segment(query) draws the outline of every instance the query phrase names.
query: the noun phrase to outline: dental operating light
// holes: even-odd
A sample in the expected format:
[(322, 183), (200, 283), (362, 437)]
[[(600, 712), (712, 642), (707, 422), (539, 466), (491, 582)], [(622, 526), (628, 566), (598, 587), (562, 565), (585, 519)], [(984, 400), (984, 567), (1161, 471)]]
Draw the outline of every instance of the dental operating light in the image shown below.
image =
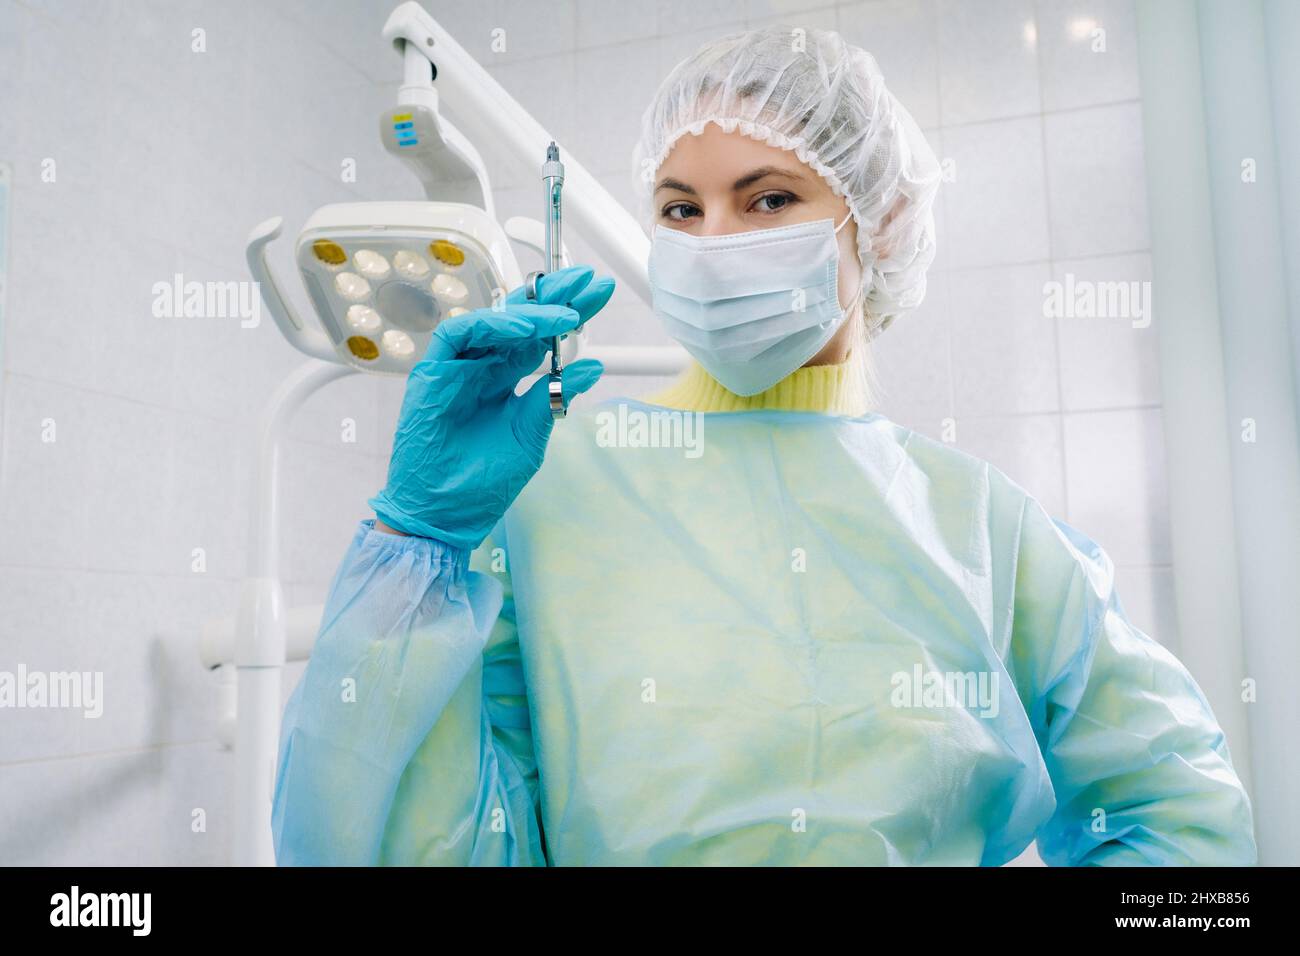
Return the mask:
[(468, 204), (431, 202), (375, 202), (328, 205), (311, 215), (297, 241), (295, 257), (302, 279), (329, 341), (342, 360), (363, 370), (404, 374), (424, 354), (433, 330), (443, 319), (476, 309), (490, 307), (505, 287), (509, 250), (505, 236), (484, 211)]

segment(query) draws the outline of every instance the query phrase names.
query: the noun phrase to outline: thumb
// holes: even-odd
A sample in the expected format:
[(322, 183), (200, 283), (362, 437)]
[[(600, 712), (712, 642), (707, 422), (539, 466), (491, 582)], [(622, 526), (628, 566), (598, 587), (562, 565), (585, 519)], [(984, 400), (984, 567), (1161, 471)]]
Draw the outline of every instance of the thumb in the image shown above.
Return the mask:
[[(515, 424), (516, 436), (524, 444), (535, 449), (540, 455), (544, 450), (554, 422), (550, 407), (549, 390), (549, 375), (542, 375), (521, 397), (517, 412)], [(563, 395), (566, 405), (575, 397), (587, 391), (598, 381), (604, 370), (603, 364), (598, 359), (577, 359), (563, 369), (561, 375)]]

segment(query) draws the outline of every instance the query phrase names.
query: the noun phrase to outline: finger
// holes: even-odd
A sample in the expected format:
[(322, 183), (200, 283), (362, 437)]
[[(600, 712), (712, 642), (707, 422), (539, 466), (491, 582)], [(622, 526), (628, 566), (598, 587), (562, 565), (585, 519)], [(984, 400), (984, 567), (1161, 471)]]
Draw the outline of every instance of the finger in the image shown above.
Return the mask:
[(562, 370), (561, 376), (563, 391), (563, 396), (566, 403), (593, 387), (603, 374), (604, 366), (598, 359), (577, 359)]
[[(592, 267), (579, 265), (566, 268), (544, 274), (537, 284), (537, 303), (565, 305), (588, 285), (594, 274)], [(506, 299), (506, 303), (517, 303), (528, 302), (525, 286), (521, 286), (510, 292)]]
[[(521, 398), (515, 422), (517, 438), (524, 444), (532, 447), (541, 453), (553, 426), (554, 420), (550, 407), (548, 375), (542, 375)], [(562, 369), (561, 377), (564, 400), (566, 404), (579, 395), (589, 390), (600, 378), (604, 370), (602, 363), (594, 359), (579, 359)]]
[[(615, 289), (615, 280), (606, 276), (595, 278), (590, 267), (573, 267), (543, 276), (538, 283), (539, 297), (538, 302), (567, 305), (578, 311), (581, 317), (580, 326), (590, 320), (607, 304)], [(528, 301), (522, 288), (509, 295), (506, 301)]]
[(580, 324), (584, 324), (600, 311), (608, 303), (615, 289), (615, 281), (606, 275), (593, 280), (575, 297), (567, 303), (572, 308), (579, 313), (581, 320)]
[(445, 320), (435, 329), (425, 356), (426, 360), (439, 361), (455, 358), (474, 350), (509, 349), (566, 333), (576, 327), (581, 319), (576, 311), (562, 305), (526, 304), (514, 304), (499, 312), (488, 309), (477, 310)]

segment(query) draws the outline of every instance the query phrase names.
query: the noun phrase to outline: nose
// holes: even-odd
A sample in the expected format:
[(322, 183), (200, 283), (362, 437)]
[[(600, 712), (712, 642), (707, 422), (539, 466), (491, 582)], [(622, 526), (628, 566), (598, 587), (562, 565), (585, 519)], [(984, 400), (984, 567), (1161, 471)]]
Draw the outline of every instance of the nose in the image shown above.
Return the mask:
[(741, 217), (729, 208), (715, 212), (718, 206), (714, 205), (704, 216), (703, 226), (698, 234), (702, 236), (723, 236), (747, 232), (749, 228)]

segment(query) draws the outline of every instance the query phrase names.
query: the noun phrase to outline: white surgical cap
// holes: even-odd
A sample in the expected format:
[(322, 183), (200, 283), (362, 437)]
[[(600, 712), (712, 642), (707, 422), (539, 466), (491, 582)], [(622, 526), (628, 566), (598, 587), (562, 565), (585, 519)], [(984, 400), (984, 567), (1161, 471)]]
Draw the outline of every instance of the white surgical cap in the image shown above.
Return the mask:
[(644, 221), (650, 222), (653, 184), (659, 168), (681, 135), (701, 133), (708, 122), (791, 152), (825, 179), (836, 195), (844, 198), (857, 225), (857, 244), (865, 282), (864, 309), (870, 335), (883, 330), (895, 317), (919, 306), (925, 295), (927, 270), (935, 255), (933, 203), (940, 176), (937, 160), (915, 121), (887, 89), (874, 57), (831, 31), (774, 26), (726, 36), (708, 43), (671, 70), (645, 113), (634, 161)]

